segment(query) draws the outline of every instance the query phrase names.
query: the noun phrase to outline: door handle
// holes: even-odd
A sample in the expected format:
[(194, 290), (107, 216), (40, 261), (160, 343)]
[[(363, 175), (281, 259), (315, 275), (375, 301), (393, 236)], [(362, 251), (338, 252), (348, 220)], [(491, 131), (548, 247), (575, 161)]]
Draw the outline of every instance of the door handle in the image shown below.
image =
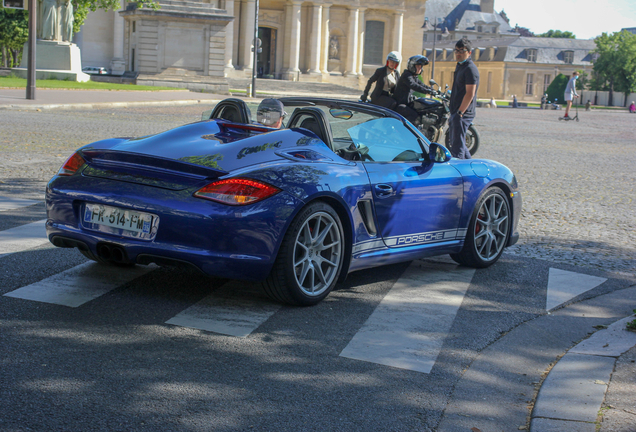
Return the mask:
[(392, 186), (385, 184), (376, 184), (375, 187), (376, 196), (379, 198), (385, 198), (390, 196), (393, 192), (393, 190)]

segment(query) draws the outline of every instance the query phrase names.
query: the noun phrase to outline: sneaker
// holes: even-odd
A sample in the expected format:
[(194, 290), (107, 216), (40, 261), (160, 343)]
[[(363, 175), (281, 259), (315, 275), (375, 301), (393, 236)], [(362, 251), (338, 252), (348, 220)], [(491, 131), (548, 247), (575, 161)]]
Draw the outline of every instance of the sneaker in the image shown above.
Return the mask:
[(564, 115), (564, 118), (568, 118), (569, 117), (567, 113)]

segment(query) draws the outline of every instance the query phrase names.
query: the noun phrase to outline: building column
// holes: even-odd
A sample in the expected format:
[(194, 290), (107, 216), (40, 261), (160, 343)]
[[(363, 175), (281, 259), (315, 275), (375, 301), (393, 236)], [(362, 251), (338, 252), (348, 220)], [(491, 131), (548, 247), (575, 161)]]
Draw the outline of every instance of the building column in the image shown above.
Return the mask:
[[(124, 18), (120, 15), (118, 10), (114, 11), (113, 38), (113, 58), (110, 63), (111, 74), (119, 76), (123, 75), (125, 71), (124, 48)], [(120, 0), (120, 9), (124, 9), (122, 4), (124, 0)]]
[(363, 75), (362, 68), (364, 60), (364, 47), (365, 41), (366, 27), (365, 14), (366, 8), (359, 9), (358, 38), (358, 55), (356, 71), (357, 75)]
[(310, 48), (309, 67), (308, 74), (321, 74), (320, 65), (321, 50), (322, 36), (321, 38), (322, 30), (322, 5), (318, 4), (314, 4), (312, 8), (312, 24), (309, 47)]
[(322, 17), (323, 15), (322, 30), (322, 61), (321, 68), (323, 73), (328, 73), (329, 50), (330, 36), (330, 5), (323, 5), (323, 10)]
[(344, 76), (356, 76), (358, 54), (357, 50), (358, 46), (358, 39), (359, 9), (355, 8), (349, 9), (349, 29), (347, 37), (348, 41), (347, 62)]
[(255, 3), (255, 0), (244, 0), (241, 9), (240, 49), (239, 53), (240, 57), (240, 64), (243, 70), (251, 71), (253, 67), (253, 54), (251, 50), (253, 42), (254, 36)]
[(399, 11), (394, 13), (393, 18), (393, 46), (390, 51), (395, 51), (402, 52), (403, 30), (403, 12)]
[[(234, 44), (234, 20), (232, 20), (225, 26), (225, 51), (224, 58), (225, 64), (224, 69), (224, 75), (227, 77), (230, 72), (234, 70), (233, 60)], [(225, 4), (224, 6), (228, 16), (234, 16), (234, 0), (225, 0)]]
[(294, 1), (286, 9), (288, 16), (287, 24), (289, 25), (289, 50), (287, 53), (287, 61), (288, 67), (281, 75), (282, 79), (296, 81), (300, 72), (299, 67), (300, 40), (301, 34), (301, 3)]

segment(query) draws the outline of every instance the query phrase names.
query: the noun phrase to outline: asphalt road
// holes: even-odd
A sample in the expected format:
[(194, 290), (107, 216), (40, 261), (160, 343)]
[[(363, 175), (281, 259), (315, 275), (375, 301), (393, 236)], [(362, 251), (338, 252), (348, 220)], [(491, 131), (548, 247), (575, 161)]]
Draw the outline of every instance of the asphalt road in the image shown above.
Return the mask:
[[(594, 325), (607, 325), (636, 308), (636, 227), (635, 196), (636, 136), (631, 115), (598, 111), (580, 114), (581, 122), (559, 122), (554, 111), (498, 109), (480, 109), (475, 123), (483, 141), (477, 156), (502, 161), (516, 173), (524, 199), (520, 240), (495, 266), (466, 275), (444, 257), (352, 273), (323, 303), (311, 308), (280, 307), (266, 300), (252, 284), (208, 278), (181, 270), (147, 269), (123, 279), (90, 279), (96, 271), (78, 251), (55, 248), (46, 242), (0, 257), (0, 430), (217, 431), (253, 430), (334, 431), (380, 430), (385, 431), (470, 430), (514, 430), (527, 426), (537, 386), (560, 354), (594, 331)], [(0, 204), (10, 198), (35, 201), (0, 211), (0, 233), (13, 233), (44, 218), (43, 192), (46, 182), (75, 148), (98, 139), (116, 136), (141, 136), (199, 119), (200, 107), (173, 107), (75, 111), (3, 111), (0, 132)], [(429, 325), (420, 322), (417, 335), (426, 341), (431, 368), (394, 365), (342, 355), (363, 336), (367, 324), (387, 309), (386, 300), (414, 280), (420, 285)], [(169, 323), (195, 307), (227, 313), (227, 322), (263, 317), (245, 338)], [(559, 302), (549, 315), (547, 310), (558, 274), (600, 282)], [(36, 297), (57, 290), (61, 281), (74, 286), (75, 293), (94, 295), (76, 306), (60, 305)], [(36, 293), (33, 300), (21, 294), (25, 287)], [(403, 318), (399, 311), (388, 315), (393, 322)]]

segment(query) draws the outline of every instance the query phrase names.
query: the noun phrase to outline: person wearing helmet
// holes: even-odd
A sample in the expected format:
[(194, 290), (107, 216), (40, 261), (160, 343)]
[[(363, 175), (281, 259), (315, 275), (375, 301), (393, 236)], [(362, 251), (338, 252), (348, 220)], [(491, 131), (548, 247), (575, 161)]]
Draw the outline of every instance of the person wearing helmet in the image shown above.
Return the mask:
[(282, 125), (283, 120), (287, 114), (284, 110), (284, 106), (279, 100), (271, 98), (267, 98), (262, 100), (257, 109), (257, 122), (265, 126), (273, 128), (280, 129)]
[(409, 58), (406, 68), (402, 74), (396, 86), (393, 96), (396, 102), (396, 106), (395, 111), (404, 117), (412, 123), (416, 123), (418, 118), (417, 112), (410, 106), (413, 91), (424, 93), (432, 93), (432, 88), (422, 83), (419, 79), (419, 75), (421, 75), (423, 67), (429, 63), (428, 59), (424, 56), (420, 55), (416, 55)]
[(395, 108), (396, 102), (392, 96), (396, 85), (401, 76), (397, 69), (401, 60), (401, 54), (397, 51), (391, 51), (387, 57), (385, 66), (377, 69), (373, 75), (369, 79), (360, 100), (364, 102), (366, 101), (373, 83), (376, 83), (375, 87), (371, 93), (371, 103), (382, 106), (391, 109)]

